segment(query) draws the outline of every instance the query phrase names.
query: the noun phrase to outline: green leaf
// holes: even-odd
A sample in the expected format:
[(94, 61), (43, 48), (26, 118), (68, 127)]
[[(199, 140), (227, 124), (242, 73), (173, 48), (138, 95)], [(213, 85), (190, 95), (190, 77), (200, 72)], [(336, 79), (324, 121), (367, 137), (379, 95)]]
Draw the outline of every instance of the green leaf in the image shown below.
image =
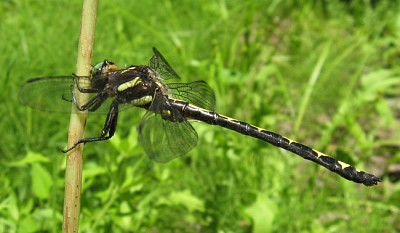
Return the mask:
[(47, 170), (45, 170), (41, 164), (33, 164), (32, 167), (31, 171), (32, 183), (32, 190), (35, 196), (41, 199), (46, 199), (49, 197), (50, 189), (52, 185), (52, 180), (50, 175)]
[(184, 191), (173, 192), (166, 198), (168, 199), (161, 199), (160, 202), (164, 204), (173, 205), (182, 205), (187, 208), (190, 212), (197, 211), (203, 212), (205, 208), (204, 207), (204, 201), (193, 195), (190, 190), (182, 190)]
[(23, 158), (21, 160), (9, 163), (7, 164), (10, 166), (19, 167), (23, 167), (27, 165), (34, 164), (40, 162), (49, 162), (49, 158), (46, 157), (39, 153), (31, 152), (33, 151), (28, 151), (27, 155)]
[(262, 233), (269, 232), (272, 230), (273, 222), (274, 219), (277, 211), (277, 207), (275, 203), (269, 198), (264, 194), (260, 193), (259, 192), (256, 202), (255, 202), (250, 206), (245, 209), (245, 212), (252, 218), (253, 222), (253, 232), (256, 233)]
[(9, 215), (13, 220), (17, 220), (20, 216), (20, 212), (18, 207), (17, 198), (15, 194), (13, 193), (11, 193), (9, 197), (5, 198), (1, 203), (0, 208), (0, 210), (5, 209), (7, 208), (8, 210)]
[(19, 231), (17, 232), (25, 232), (27, 233), (32, 232), (36, 232), (38, 231), (40, 226), (40, 222), (34, 219), (33, 215), (29, 215), (31, 216), (27, 216), (20, 221), (19, 226)]

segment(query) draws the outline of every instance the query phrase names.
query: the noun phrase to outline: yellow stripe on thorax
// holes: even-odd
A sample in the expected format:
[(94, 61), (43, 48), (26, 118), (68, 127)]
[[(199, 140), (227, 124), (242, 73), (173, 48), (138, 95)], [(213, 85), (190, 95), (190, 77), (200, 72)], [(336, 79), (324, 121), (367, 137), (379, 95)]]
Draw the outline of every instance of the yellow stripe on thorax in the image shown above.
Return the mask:
[(141, 83), (141, 78), (139, 77), (134, 78), (133, 80), (123, 83), (122, 84), (118, 86), (117, 90), (120, 92), (124, 91), (129, 88), (132, 87), (136, 86), (137, 84)]

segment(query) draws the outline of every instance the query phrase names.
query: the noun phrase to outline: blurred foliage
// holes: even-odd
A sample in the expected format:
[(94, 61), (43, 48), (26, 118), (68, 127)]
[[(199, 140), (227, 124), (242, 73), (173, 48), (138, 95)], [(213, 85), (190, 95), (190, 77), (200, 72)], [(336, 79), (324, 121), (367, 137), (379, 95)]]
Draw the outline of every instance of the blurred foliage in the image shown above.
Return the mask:
[[(314, 164), (262, 142), (220, 128), (198, 123), (193, 124), (199, 135), (198, 147), (186, 156), (166, 164), (157, 164), (148, 159), (137, 141), (136, 126), (144, 112), (139, 109), (129, 109), (121, 112), (116, 136), (106, 142), (90, 143), (85, 146), (80, 228), (83, 232), (400, 232), (399, 210), (400, 112), (400, 71), (398, 67), (400, 54), (400, 26), (399, 1), (292, 1), (218, 1), (100, 1), (93, 64), (108, 58), (119, 65), (148, 64), (152, 46), (157, 47), (184, 81), (205, 80), (216, 90), (218, 112), (288, 136), (379, 176), (383, 177), (383, 182), (375, 187), (367, 187), (349, 182)], [(0, 2), (0, 79), (1, 83), (0, 102), (2, 137), (0, 143), (0, 232), (59, 232), (62, 225), (65, 156), (56, 149), (66, 146), (68, 115), (34, 111), (18, 104), (18, 91), (20, 84), (29, 77), (67, 75), (74, 72), (80, 25), (80, 1), (66, 1), (46, 2), (27, 0), (8, 0)], [(96, 115), (89, 118), (86, 135), (99, 135), (105, 116)]]

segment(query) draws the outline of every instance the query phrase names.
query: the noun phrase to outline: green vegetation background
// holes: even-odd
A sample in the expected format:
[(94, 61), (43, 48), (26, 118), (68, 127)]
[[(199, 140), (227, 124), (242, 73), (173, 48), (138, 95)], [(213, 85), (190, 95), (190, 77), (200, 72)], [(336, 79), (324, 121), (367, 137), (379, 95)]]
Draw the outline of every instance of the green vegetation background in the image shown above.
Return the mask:
[[(400, 14), (398, 1), (218, 1), (100, 1), (94, 50), (94, 64), (108, 58), (120, 65), (147, 64), (155, 45), (185, 81), (206, 80), (216, 92), (218, 112), (288, 136), (383, 178), (383, 182), (372, 188), (350, 182), (308, 161), (270, 145), (218, 127), (194, 123), (199, 135), (198, 146), (186, 156), (165, 164), (156, 164), (147, 157), (137, 141), (136, 127), (145, 111), (134, 108), (121, 112), (116, 136), (108, 142), (90, 143), (85, 146), (80, 230), (86, 232), (400, 232), (400, 185), (390, 167), (400, 163), (399, 95)], [(24, 80), (33, 77), (71, 74), (75, 70), (77, 45), (80, 27), (81, 1), (53, 1), (8, 0), (0, 2), (0, 109), (1, 113), (0, 170), (0, 232), (57, 232), (61, 231), (65, 157), (56, 148), (66, 146), (69, 115), (34, 111), (18, 104), (18, 88)], [(105, 115), (91, 115), (85, 135), (99, 135)]]

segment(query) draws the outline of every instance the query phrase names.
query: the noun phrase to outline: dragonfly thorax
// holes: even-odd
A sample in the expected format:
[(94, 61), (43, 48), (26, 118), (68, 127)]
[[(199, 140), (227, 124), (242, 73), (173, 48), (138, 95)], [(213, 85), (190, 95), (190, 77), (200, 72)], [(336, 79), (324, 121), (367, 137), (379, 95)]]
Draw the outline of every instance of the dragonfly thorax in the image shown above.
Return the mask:
[(113, 97), (121, 104), (131, 104), (138, 107), (142, 107), (146, 108), (150, 105), (153, 100), (153, 97), (157, 91), (161, 91), (163, 93), (167, 93), (167, 87), (160, 80), (160, 76), (155, 70), (150, 67), (146, 66), (132, 66), (127, 69), (114, 71), (107, 74), (107, 88), (108, 96)]
[(124, 103), (132, 104), (136, 106), (142, 106), (150, 104), (155, 91), (157, 87), (155, 83), (147, 72), (142, 72), (141, 70), (137, 70), (132, 68), (121, 71), (122, 72), (115, 77), (115, 79), (109, 79), (109, 85), (112, 90), (113, 94), (118, 102), (123, 104)]

